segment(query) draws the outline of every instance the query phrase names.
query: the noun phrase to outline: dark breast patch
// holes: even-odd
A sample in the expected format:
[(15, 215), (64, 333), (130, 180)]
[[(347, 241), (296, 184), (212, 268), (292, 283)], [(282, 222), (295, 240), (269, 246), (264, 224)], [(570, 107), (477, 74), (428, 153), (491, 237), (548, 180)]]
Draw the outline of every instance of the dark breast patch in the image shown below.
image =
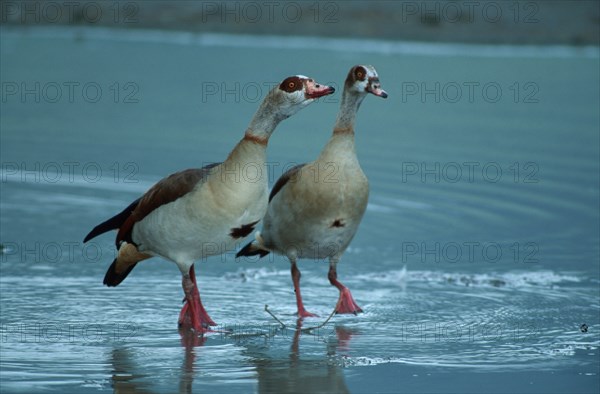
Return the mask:
[(343, 219), (336, 219), (331, 225), (330, 227), (334, 228), (335, 227), (340, 228), (345, 226)]
[(242, 238), (248, 236), (254, 229), (258, 221), (253, 222), (248, 224), (245, 224), (239, 227), (231, 229), (230, 236), (236, 239), (238, 238)]

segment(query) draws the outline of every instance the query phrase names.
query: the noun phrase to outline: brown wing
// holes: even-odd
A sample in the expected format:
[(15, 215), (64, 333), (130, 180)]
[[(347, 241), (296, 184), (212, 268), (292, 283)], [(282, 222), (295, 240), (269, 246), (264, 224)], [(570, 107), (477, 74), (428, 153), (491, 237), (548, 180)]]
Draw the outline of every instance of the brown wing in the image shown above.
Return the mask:
[(153, 186), (140, 198), (138, 203), (129, 216), (120, 227), (116, 239), (117, 248), (121, 241), (125, 241), (132, 243), (131, 235), (134, 224), (140, 221), (157, 208), (163, 205), (174, 201), (188, 193), (203, 179), (209, 174), (210, 169), (221, 163), (214, 163), (199, 169), (189, 169), (175, 173), (161, 180)]
[(116, 241), (118, 249), (120, 241), (125, 240), (131, 243), (131, 238), (130, 234), (134, 223), (141, 220), (156, 208), (162, 205), (173, 201), (192, 190), (195, 185), (208, 173), (210, 169), (220, 163), (214, 163), (200, 169), (189, 169), (171, 175), (163, 179), (157, 183), (142, 196), (133, 202), (120, 213), (96, 226), (88, 233), (84, 239), (84, 243), (110, 230), (119, 229)]
[(273, 187), (269, 196), (269, 203), (273, 199), (276, 194), (286, 185), (293, 176), (299, 172), (302, 167), (306, 165), (305, 163), (301, 164), (295, 166), (291, 168), (282, 175), (277, 181)]

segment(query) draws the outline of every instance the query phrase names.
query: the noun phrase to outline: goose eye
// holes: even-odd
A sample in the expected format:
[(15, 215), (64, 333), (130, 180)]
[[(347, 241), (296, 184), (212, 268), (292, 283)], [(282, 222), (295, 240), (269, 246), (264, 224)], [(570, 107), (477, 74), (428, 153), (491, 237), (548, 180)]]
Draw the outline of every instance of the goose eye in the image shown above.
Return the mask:
[(302, 84), (301, 79), (295, 76), (287, 78), (281, 83), (280, 88), (281, 90), (286, 92), (289, 93), (299, 90), (302, 88)]
[(366, 75), (366, 70), (362, 67), (357, 67), (357, 68), (355, 71), (355, 75), (356, 79), (361, 81), (365, 79)]

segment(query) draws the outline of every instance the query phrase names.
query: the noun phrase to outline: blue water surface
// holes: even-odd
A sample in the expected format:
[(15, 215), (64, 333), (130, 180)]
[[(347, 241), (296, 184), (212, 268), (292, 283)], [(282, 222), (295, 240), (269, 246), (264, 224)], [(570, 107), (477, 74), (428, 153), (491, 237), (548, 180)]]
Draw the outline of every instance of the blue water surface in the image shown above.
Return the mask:
[[(209, 392), (237, 393), (338, 392), (593, 393), (599, 390), (600, 303), (599, 232), (599, 60), (597, 48), (540, 48), (533, 51), (455, 46), (379, 45), (353, 46), (351, 42), (272, 38), (263, 46), (260, 38), (94, 29), (2, 29), (0, 61), (2, 73), (1, 158), (1, 392)], [(303, 294), (307, 308), (320, 316), (298, 324), (288, 262), (282, 257), (237, 261), (233, 252), (196, 263), (200, 292), (218, 331), (201, 339), (176, 329), (182, 294), (177, 266), (157, 258), (143, 263), (117, 288), (102, 287), (103, 274), (114, 257), (113, 233), (83, 245), (82, 238), (94, 225), (120, 211), (162, 177), (179, 170), (222, 160), (243, 134), (249, 120), (268, 89), (288, 75), (304, 74), (339, 87), (336, 95), (323, 99), (281, 124), (268, 145), (271, 182), (292, 165), (314, 159), (330, 135), (347, 69), (358, 63), (374, 65), (390, 98), (367, 97), (358, 114), (356, 133), (358, 155), (372, 190), (363, 223), (338, 268), (339, 277), (365, 312), (357, 316), (335, 316), (324, 326), (301, 332), (324, 322), (337, 301), (337, 291), (327, 281), (327, 262), (301, 261)], [(281, 324), (265, 311), (266, 304)]]

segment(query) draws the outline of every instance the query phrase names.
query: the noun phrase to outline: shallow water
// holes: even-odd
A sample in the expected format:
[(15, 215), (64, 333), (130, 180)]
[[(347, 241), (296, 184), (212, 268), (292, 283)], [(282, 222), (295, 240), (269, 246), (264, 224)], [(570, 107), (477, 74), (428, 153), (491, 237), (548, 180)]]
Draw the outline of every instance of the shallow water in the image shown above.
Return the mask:
[[(503, 49), (502, 56), (472, 52), (452, 56), (452, 46), (421, 50), (378, 48), (313, 48), (274, 40), (265, 48), (225, 37), (218, 40), (186, 39), (176, 33), (147, 36), (124, 31), (56, 30), (56, 34), (34, 30), (2, 30), (1, 62), (2, 74), (1, 295), (1, 392), (95, 392), (99, 391), (196, 392), (514, 392), (582, 393), (599, 391), (599, 274), (599, 63), (597, 51), (562, 50), (528, 54)], [(157, 180), (174, 171), (223, 159), (238, 139), (267, 88), (287, 75), (301, 73), (340, 87), (350, 65), (367, 62), (376, 66), (389, 99), (366, 98), (357, 120), (357, 152), (371, 185), (370, 203), (360, 229), (337, 272), (365, 312), (357, 316), (334, 316), (325, 326), (308, 332), (297, 332), (293, 289), (286, 259), (271, 256), (260, 261), (235, 261), (234, 252), (196, 263), (201, 295), (219, 331), (200, 339), (177, 331), (176, 322), (181, 303), (180, 275), (174, 265), (156, 258), (140, 266), (117, 288), (102, 287), (103, 274), (114, 255), (112, 233), (83, 246), (81, 240), (91, 227), (122, 209)], [(314, 158), (329, 136), (339, 102), (337, 93), (283, 123), (270, 141), (269, 152), (273, 180), (293, 164)], [(304, 303), (321, 317), (303, 321), (303, 329), (323, 323), (335, 304), (337, 291), (328, 284), (326, 262), (301, 262)], [(265, 311), (265, 304), (284, 323), (283, 327)], [(231, 62), (232, 46), (240, 63)]]

